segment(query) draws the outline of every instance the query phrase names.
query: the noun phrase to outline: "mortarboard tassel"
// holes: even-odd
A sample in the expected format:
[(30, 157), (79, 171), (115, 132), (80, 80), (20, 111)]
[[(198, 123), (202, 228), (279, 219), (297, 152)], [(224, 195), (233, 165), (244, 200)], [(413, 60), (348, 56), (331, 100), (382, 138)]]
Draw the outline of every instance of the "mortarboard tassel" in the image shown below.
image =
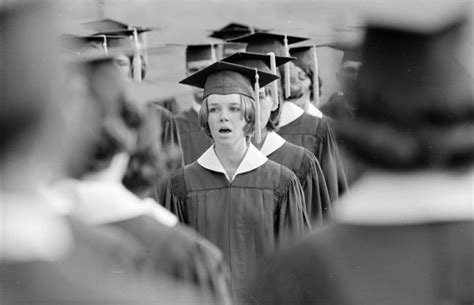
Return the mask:
[(319, 77), (318, 79), (319, 72), (319, 68), (317, 54), (315, 45), (314, 44), (312, 48), (313, 60), (314, 67), (313, 78), (313, 95), (316, 107), (317, 105), (318, 107), (320, 102), (319, 91)]
[[(284, 74), (285, 82), (284, 87), (285, 95), (285, 99), (289, 98), (290, 94), (291, 87), (290, 78), (290, 67), (289, 63), (286, 63), (284, 66)], [(284, 40), (285, 56), (290, 57), (287, 35), (285, 33)]]
[[(277, 73), (276, 62), (275, 53), (273, 52), (268, 52), (270, 53), (266, 53), (270, 56), (270, 64), (271, 72), (276, 75), (279, 73)], [(272, 94), (274, 101), (278, 104), (279, 101), (278, 96), (278, 85), (277, 81), (274, 81), (272, 84), (271, 91), (272, 89)]]
[(138, 34), (136, 29), (134, 29), (133, 34), (135, 53), (132, 60), (133, 62), (133, 77), (134, 81), (139, 82), (141, 82), (141, 69), (142, 63), (141, 65), (140, 48), (140, 43), (138, 39)]
[(107, 39), (106, 35), (102, 35), (100, 36), (104, 39), (103, 40), (102, 46), (106, 55), (108, 54), (108, 50)]
[(213, 63), (217, 61), (216, 51), (215, 48), (213, 44), (209, 45), (211, 46), (211, 59)]
[(260, 104), (259, 91), (260, 93), (259, 78), (258, 71), (259, 70), (255, 69), (255, 82), (254, 86), (255, 94), (255, 139), (256, 143), (260, 143), (261, 141), (260, 110)]

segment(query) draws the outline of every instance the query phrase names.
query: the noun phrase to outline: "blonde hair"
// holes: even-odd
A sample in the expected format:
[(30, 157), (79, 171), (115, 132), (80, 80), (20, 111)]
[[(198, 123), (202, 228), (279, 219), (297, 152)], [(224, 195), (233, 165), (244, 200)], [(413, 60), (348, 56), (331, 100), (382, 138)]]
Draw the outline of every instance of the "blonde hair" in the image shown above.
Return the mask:
[[(244, 127), (244, 132), (247, 138), (254, 133), (255, 127), (255, 109), (254, 100), (244, 95), (240, 95), (241, 107), (241, 112), (247, 124)], [(212, 137), (208, 122), (209, 111), (208, 104), (208, 96), (203, 101), (198, 117), (199, 125), (204, 133), (209, 137), (212, 138)]]

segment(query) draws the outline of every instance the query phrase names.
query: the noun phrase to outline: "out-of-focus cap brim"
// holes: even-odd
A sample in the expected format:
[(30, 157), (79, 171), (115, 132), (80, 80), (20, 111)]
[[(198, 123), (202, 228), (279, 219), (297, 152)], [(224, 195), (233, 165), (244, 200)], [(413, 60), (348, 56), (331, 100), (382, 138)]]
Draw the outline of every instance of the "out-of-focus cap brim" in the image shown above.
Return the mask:
[[(233, 42), (250, 43), (256, 41), (268, 40), (271, 39), (283, 42), (285, 35), (281, 34), (269, 33), (257, 32), (240, 37), (228, 40), (228, 42)], [(288, 41), (288, 44), (292, 44), (304, 41), (309, 40), (309, 38), (300, 37), (287, 35), (286, 37)]]
[[(270, 67), (270, 55), (263, 54), (259, 53), (245, 52), (238, 52), (223, 59), (221, 60), (226, 62), (235, 63), (244, 60), (260, 60), (264, 62)], [(275, 56), (275, 60), (276, 64), (277, 67), (291, 61), (296, 60), (296, 58), (295, 57), (291, 57)]]

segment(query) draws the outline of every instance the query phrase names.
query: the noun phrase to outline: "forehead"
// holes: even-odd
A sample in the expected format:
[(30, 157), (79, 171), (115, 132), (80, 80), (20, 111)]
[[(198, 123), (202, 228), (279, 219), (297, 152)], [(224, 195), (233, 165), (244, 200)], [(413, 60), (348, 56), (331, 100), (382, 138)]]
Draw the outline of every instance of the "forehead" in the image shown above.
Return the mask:
[(239, 103), (240, 105), (240, 95), (238, 94), (229, 94), (225, 95), (215, 94), (211, 94), (208, 98), (208, 105), (224, 104)]

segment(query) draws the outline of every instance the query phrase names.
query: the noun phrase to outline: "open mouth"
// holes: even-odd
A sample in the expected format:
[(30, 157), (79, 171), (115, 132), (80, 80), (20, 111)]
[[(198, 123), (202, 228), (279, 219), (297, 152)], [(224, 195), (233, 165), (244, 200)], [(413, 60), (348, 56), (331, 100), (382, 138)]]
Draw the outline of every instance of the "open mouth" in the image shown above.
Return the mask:
[(231, 133), (232, 130), (231, 129), (226, 127), (223, 127), (221, 128), (217, 131), (221, 134), (226, 134)]

